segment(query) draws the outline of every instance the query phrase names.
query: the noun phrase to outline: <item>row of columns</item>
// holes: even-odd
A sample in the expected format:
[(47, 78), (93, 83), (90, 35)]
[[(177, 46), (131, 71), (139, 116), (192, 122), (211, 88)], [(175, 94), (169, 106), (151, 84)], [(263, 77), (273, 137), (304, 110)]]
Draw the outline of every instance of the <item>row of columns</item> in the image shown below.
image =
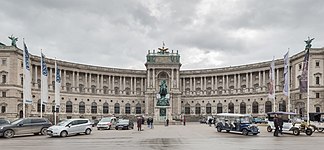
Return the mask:
[[(99, 92), (103, 93), (103, 88), (106, 84), (108, 91), (113, 91), (115, 87), (115, 83), (117, 78), (119, 78), (119, 83), (118, 88), (119, 86), (120, 91), (124, 91), (127, 87), (126, 86), (126, 78), (130, 78), (130, 90), (132, 95), (136, 90), (137, 88), (137, 81), (140, 81), (140, 86), (141, 92), (145, 91), (145, 83), (146, 79), (142, 77), (136, 77), (120, 76), (112, 75), (96, 74), (90, 73), (82, 72), (82, 74), (85, 73), (83, 83), (87, 93), (87, 89), (91, 89), (92, 85), (96, 85), (96, 89), (98, 93)], [(66, 90), (66, 83), (71, 83), (72, 91), (76, 93), (79, 87), (80, 81), (80, 74), (81, 72), (73, 71), (61, 69), (61, 85), (63, 90)], [(55, 81), (55, 75), (53, 78), (53, 74), (55, 74), (55, 68), (52, 68), (48, 67), (48, 78), (50, 89), (52, 89), (52, 82)], [(40, 66), (37, 66), (33, 65), (32, 67), (32, 71), (34, 83), (37, 83), (37, 81), (40, 77), (41, 73), (38, 73), (38, 68), (40, 71)], [(109, 80), (104, 85), (104, 77)], [(93, 84), (92, 79), (96, 77), (96, 82), (93, 82), (96, 84)], [(37, 84), (34, 84), (34, 87), (37, 88)], [(67, 74), (69, 74), (69, 79), (67, 78)], [(71, 77), (72, 74), (72, 79)]]
[[(146, 85), (150, 88), (156, 88), (156, 69), (154, 68), (150, 69), (147, 69), (147, 81), (148, 85)], [(179, 69), (172, 68), (171, 71), (171, 88), (179, 88), (180, 79), (179, 78)], [(176, 78), (174, 80), (174, 74), (176, 74)], [(151, 79), (152, 77), (152, 81)]]
[[(199, 76), (185, 77), (181, 78), (182, 84), (182, 91), (184, 92), (187, 86), (188, 86), (185, 81), (189, 79), (189, 85), (190, 91), (195, 91), (196, 89), (196, 85), (200, 85), (201, 90), (205, 91), (206, 89), (207, 91), (207, 78), (211, 78), (210, 83), (211, 81), (211, 86), (212, 90), (217, 90), (217, 88), (221, 86), (224, 89), (229, 89), (229, 88), (231, 81), (229, 81), (229, 76), (233, 76), (233, 83), (234, 89), (240, 89), (243, 84), (244, 86), (244, 82), (242, 85), (241, 78), (242, 76), (245, 77), (245, 82), (246, 88), (252, 88), (254, 83), (258, 83), (259, 87), (266, 86), (266, 81), (269, 77), (266, 80), (266, 70), (262, 70), (264, 71), (258, 71), (258, 82), (255, 82), (255, 80), (253, 80), (253, 74), (255, 75), (256, 72), (251, 72), (236, 74), (227, 75)], [(276, 69), (276, 90), (278, 90), (279, 86), (279, 69)], [(196, 80), (200, 80), (200, 84), (197, 84)], [(217, 82), (221, 79), (223, 81), (219, 82)], [(261, 78), (261, 74), (262, 72), (262, 76)], [(221, 83), (221, 85), (218, 84)]]

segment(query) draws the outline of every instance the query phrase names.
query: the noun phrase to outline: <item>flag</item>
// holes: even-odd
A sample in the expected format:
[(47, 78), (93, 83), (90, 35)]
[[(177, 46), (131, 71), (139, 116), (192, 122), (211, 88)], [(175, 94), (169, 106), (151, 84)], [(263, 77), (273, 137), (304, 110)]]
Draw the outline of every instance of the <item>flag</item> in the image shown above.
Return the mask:
[(289, 89), (288, 85), (289, 87), (288, 83), (289, 85), (288, 79), (289, 81), (289, 76), (288, 72), (289, 66), (289, 50), (284, 56), (284, 86), (283, 91), (284, 95), (288, 96)]
[(267, 97), (274, 99), (275, 97), (275, 71), (274, 73), (275, 69), (274, 71), (275, 67), (275, 63), (274, 59), (273, 59), (270, 66), (269, 77), (269, 88), (268, 86), (269, 90), (269, 96)]
[(42, 52), (41, 54), (41, 72), (42, 70), (41, 77), (41, 98), (42, 104), (47, 104), (48, 100), (48, 82), (47, 80), (48, 76), (48, 72), (47, 67), (45, 61), (45, 56)]
[(307, 49), (304, 59), (303, 65), (302, 72), (300, 79), (300, 92), (303, 93), (307, 92), (308, 84), (308, 70), (309, 54), (309, 49)]
[(31, 87), (31, 81), (30, 64), (30, 58), (27, 46), (26, 45), (24, 41), (23, 45), (24, 44), (23, 61), (23, 68), (24, 66), (23, 75), (23, 103), (30, 104), (32, 104), (32, 100)]
[(61, 79), (60, 70), (57, 65), (57, 64), (55, 60), (55, 102), (56, 108), (59, 108), (60, 106), (60, 95), (61, 83)]

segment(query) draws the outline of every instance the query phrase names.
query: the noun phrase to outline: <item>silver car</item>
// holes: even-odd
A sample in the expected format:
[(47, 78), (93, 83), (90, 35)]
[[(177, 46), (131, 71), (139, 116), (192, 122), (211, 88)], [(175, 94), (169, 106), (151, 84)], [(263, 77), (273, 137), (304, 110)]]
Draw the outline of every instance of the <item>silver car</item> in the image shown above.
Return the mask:
[(51, 136), (58, 136), (65, 137), (69, 135), (80, 134), (78, 133), (83, 133), (87, 135), (91, 134), (92, 128), (91, 130), (92, 126), (91, 123), (89, 119), (69, 119), (58, 123), (57, 125), (52, 126), (47, 129), (47, 135)]
[(117, 122), (117, 118), (115, 117), (105, 117), (107, 118), (103, 118), (98, 122), (97, 127), (98, 130), (103, 129), (109, 129), (107, 130), (115, 128)]

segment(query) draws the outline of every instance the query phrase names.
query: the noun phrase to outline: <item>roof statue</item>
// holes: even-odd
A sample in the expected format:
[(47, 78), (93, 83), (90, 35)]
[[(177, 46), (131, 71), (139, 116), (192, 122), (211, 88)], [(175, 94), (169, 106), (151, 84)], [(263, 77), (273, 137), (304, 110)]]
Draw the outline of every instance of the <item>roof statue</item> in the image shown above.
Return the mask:
[(306, 43), (305, 49), (310, 49), (312, 45), (311, 46), (311, 42), (315, 39), (313, 37), (311, 40), (308, 36), (308, 40), (304, 42)]
[(161, 51), (159, 53), (165, 54), (166, 53), (167, 53), (168, 48), (165, 47), (165, 44), (163, 40), (163, 44), (162, 48), (157, 48)]
[(14, 37), (12, 34), (10, 37), (8, 37), (11, 41), (12, 39), (11, 46), (13, 46), (17, 47), (16, 44), (17, 40), (18, 42), (18, 37)]

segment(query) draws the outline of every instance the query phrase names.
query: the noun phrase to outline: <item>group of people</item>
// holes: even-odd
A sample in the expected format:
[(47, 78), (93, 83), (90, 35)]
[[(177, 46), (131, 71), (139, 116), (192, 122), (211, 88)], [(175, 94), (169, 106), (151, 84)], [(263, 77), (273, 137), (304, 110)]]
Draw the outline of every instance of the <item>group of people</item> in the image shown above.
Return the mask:
[(279, 118), (276, 114), (274, 117), (274, 121), (273, 119), (275, 128), (274, 135), (274, 136), (278, 137), (280, 132), (281, 136), (282, 134), (283, 120), (281, 116)]
[(153, 127), (153, 119), (154, 118), (151, 117), (147, 118), (147, 122), (148, 128), (152, 129)]

